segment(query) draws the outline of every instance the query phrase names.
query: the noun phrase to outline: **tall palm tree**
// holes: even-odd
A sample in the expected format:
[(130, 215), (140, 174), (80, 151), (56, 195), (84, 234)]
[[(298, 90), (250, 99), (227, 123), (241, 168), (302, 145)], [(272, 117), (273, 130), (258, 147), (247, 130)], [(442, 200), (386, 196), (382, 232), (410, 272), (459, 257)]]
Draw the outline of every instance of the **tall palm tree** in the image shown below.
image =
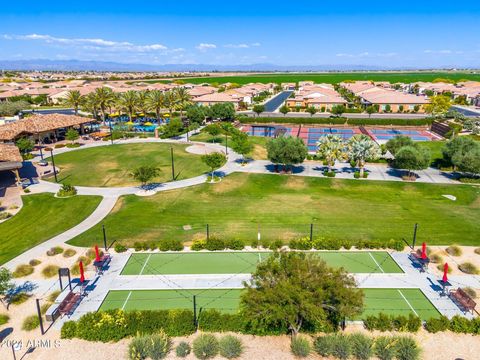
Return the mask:
[(119, 95), (117, 104), (120, 109), (126, 112), (129, 118), (129, 121), (132, 121), (133, 116), (137, 110), (138, 108), (138, 94), (137, 92), (133, 90), (129, 90), (129, 91), (123, 93)]
[(173, 90), (169, 90), (164, 93), (165, 99), (165, 105), (169, 110), (169, 111), (171, 114), (176, 105), (176, 95), (174, 91)]
[(363, 134), (359, 134), (352, 137), (348, 142), (348, 155), (352, 160), (356, 161), (359, 167), (360, 171), (360, 178), (363, 178), (364, 172), (365, 161), (368, 159), (376, 159), (380, 157), (381, 153), (379, 146), (369, 137)]
[(81, 108), (86, 111), (90, 112), (97, 121), (98, 119), (98, 103), (94, 92), (91, 92), (84, 97), (82, 102), (81, 104)]
[(143, 113), (145, 117), (147, 116), (148, 108), (147, 100), (149, 91), (147, 90), (142, 90), (137, 92), (137, 108)]
[(180, 116), (183, 117), (183, 112), (188, 106), (192, 104), (191, 97), (190, 95), (184, 87), (179, 87), (175, 89), (174, 88), (175, 102), (176, 107), (180, 112)]
[(114, 93), (110, 88), (106, 87), (96, 88), (94, 95), (95, 93), (96, 104), (97, 102), (97, 107), (100, 111), (102, 115), (102, 120), (105, 125), (106, 117), (106, 110), (111, 107), (114, 103), (116, 97)]
[(161, 91), (157, 90), (154, 90), (149, 92), (147, 98), (146, 97), (146, 102), (148, 110), (155, 113), (158, 123), (160, 123), (161, 116), (161, 112), (166, 106), (166, 101), (165, 96)]
[(317, 151), (320, 155), (324, 157), (327, 163), (328, 171), (330, 171), (332, 166), (333, 166), (337, 160), (341, 160), (345, 159), (346, 155), (346, 148), (342, 138), (336, 135), (330, 134), (321, 137), (317, 143)]
[(83, 97), (78, 90), (69, 90), (63, 102), (66, 105), (74, 108), (75, 115), (78, 115), (78, 110), (83, 100)]

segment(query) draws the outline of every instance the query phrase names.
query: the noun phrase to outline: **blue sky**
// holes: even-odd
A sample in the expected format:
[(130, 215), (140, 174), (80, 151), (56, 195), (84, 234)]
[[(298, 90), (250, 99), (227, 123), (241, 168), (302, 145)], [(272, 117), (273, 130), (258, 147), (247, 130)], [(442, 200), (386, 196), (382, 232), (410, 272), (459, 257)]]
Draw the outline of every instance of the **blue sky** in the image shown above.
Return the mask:
[(380, 1), (333, 1), (329, 0), (277, 1), (150, 1), (138, 0), (126, 3), (120, 1), (87, 0), (68, 4), (63, 1), (24, 1), (3, 3), (0, 12), (0, 59), (7, 60), (42, 59), (72, 59), (154, 64), (176, 63), (219, 64), (226, 65), (264, 63), (283, 65), (378, 65), (388, 67), (480, 67), (480, 1), (417, 1), (403, 0), (394, 2)]

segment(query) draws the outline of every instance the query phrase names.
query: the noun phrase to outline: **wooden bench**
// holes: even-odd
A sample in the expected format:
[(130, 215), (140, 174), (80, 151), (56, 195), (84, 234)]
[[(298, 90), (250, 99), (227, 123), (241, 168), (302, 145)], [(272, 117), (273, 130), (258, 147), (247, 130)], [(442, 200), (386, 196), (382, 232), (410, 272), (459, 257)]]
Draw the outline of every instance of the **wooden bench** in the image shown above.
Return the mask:
[(67, 296), (65, 298), (60, 304), (58, 308), (58, 312), (62, 315), (66, 315), (65, 314), (69, 315), (75, 306), (79, 301), (81, 297), (80, 293), (69, 292)]
[(465, 312), (469, 311), (473, 312), (476, 306), (475, 302), (465, 291), (460, 288), (457, 289), (452, 291), (451, 291), (449, 295), (458, 304), (465, 310)]

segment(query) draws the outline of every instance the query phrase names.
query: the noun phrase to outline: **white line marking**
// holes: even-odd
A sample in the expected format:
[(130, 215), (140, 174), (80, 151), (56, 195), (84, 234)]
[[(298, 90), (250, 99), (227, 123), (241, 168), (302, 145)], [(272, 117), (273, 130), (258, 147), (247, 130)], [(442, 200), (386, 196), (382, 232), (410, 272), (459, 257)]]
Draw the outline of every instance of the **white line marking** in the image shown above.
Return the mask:
[(149, 254), (143, 266), (139, 275), (142, 275), (145, 268), (151, 256), (151, 254)]
[(376, 260), (371, 253), (372, 252), (368, 252), (370, 256), (377, 266), (382, 272), (382, 273), (386, 273), (385, 272), (378, 262)]
[(123, 311), (132, 293), (132, 291), (130, 291), (122, 307), (122, 309)]
[(419, 315), (418, 314), (407, 299), (406, 298), (402, 292), (398, 289), (397, 290), (408, 305), (418, 318)]
[(262, 253), (258, 253), (259, 258), (259, 262), (261, 262), (262, 261), (261, 254)]

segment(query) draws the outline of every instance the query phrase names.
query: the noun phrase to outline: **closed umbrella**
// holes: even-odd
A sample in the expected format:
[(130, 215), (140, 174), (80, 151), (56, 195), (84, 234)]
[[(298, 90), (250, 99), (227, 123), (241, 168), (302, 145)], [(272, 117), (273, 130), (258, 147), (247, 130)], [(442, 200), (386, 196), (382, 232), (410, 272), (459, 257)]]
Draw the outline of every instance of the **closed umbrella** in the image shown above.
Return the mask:
[(84, 271), (83, 263), (81, 260), (79, 263), (80, 279), (81, 284), (83, 284), (85, 282), (85, 278)]
[(95, 262), (99, 262), (100, 261), (100, 257), (99, 252), (98, 245), (95, 245), (95, 253), (96, 257), (95, 258)]
[(422, 244), (422, 249), (421, 258), (423, 259), (427, 259), (426, 248), (426, 244), (424, 241)]
[(442, 280), (444, 283), (448, 282), (448, 275), (447, 277), (448, 271), (448, 267), (449, 269), (448, 263), (445, 263), (444, 266), (444, 271), (443, 275)]

